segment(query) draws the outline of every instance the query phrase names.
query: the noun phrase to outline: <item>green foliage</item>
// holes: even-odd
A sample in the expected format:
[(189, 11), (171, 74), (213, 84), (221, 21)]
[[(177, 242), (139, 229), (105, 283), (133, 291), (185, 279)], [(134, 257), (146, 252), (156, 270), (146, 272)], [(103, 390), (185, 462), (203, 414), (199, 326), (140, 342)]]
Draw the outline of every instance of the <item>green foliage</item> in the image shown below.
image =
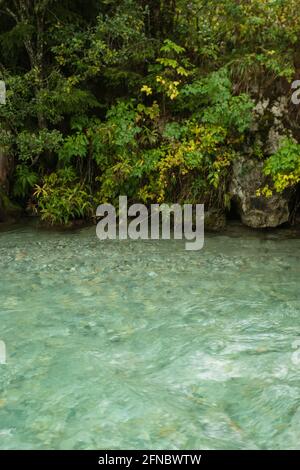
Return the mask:
[[(298, 0), (252, 0), (241, 2), (234, 0), (180, 0), (163, 2), (138, 0), (59, 0), (35, 0), (30, 2), (2, 0), (0, 16), (0, 72), (7, 85), (7, 104), (0, 107), (0, 144), (8, 151), (12, 161), (12, 195), (19, 200), (32, 201), (34, 186), (36, 209), (48, 223), (66, 223), (78, 217), (86, 218), (92, 215), (93, 200), (115, 202), (119, 194), (126, 194), (134, 201), (154, 202), (158, 201), (205, 202), (208, 206), (228, 207), (228, 177), (233, 159), (245, 150), (245, 144), (252, 146), (252, 154), (265, 161), (265, 171), (272, 179), (277, 192), (299, 183), (299, 145), (287, 140), (275, 155), (266, 158), (259, 143), (265, 139), (252, 126), (254, 102), (264, 99), (276, 100), (287, 87), (287, 81), (294, 76), (299, 57), (300, 13)], [(299, 135), (299, 123), (296, 116), (292, 123), (294, 135)]]
[(72, 157), (86, 157), (88, 149), (88, 138), (83, 132), (78, 132), (74, 135), (67, 136), (61, 149), (59, 153), (59, 158), (65, 162), (65, 163), (69, 163)]
[(111, 130), (112, 134), (112, 144), (119, 149), (123, 149), (130, 148), (134, 147), (136, 143), (135, 139), (136, 135), (141, 132), (141, 128), (136, 125), (136, 110), (133, 101), (127, 102), (120, 102), (109, 110), (107, 114), (107, 122)]
[(293, 140), (287, 138), (282, 143), (277, 153), (268, 158), (265, 163), (265, 174), (271, 176), (273, 180), (275, 191), (281, 192), (287, 188), (295, 185), (300, 182), (300, 145)]
[(43, 220), (52, 225), (59, 224), (67, 224), (74, 219), (87, 218), (93, 216), (93, 199), (89, 190), (84, 183), (80, 182), (72, 167), (67, 167), (44, 177), (43, 184), (35, 188), (34, 196), (37, 202), (37, 210)]
[(254, 107), (254, 103), (247, 94), (242, 94), (238, 96), (234, 96), (229, 99), (222, 102), (218, 103), (211, 107), (206, 109), (203, 113), (202, 121), (207, 123), (214, 124), (219, 124), (226, 128), (233, 130), (237, 130), (239, 133), (243, 133), (250, 128), (253, 119), (252, 112)]
[(38, 158), (45, 152), (52, 152), (56, 153), (60, 147), (62, 140), (62, 136), (59, 131), (55, 130), (51, 131), (44, 129), (36, 133), (32, 133), (28, 131), (24, 131), (18, 134), (16, 141), (19, 159), (24, 162), (28, 161), (32, 163), (32, 162)]
[(15, 181), (14, 185), (13, 192), (15, 196), (24, 198), (24, 197), (28, 196), (33, 188), (37, 183), (39, 179), (37, 173), (33, 171), (28, 167), (23, 164), (16, 167), (15, 177)]
[(182, 108), (187, 107), (194, 110), (202, 121), (209, 124), (221, 125), (226, 128), (232, 129), (242, 133), (249, 129), (253, 119), (252, 112), (254, 104), (249, 95), (243, 93), (237, 96), (233, 96), (232, 85), (227, 69), (221, 69), (217, 72), (213, 72), (209, 76), (185, 86), (181, 92)]

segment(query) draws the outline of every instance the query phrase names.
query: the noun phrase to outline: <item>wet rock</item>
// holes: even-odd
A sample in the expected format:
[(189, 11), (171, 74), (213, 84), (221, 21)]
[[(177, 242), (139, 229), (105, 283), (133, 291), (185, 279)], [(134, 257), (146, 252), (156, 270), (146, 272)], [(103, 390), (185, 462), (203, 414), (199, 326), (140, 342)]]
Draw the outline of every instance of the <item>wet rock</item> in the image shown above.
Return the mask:
[(257, 195), (257, 191), (267, 184), (267, 179), (263, 172), (263, 162), (258, 160), (252, 159), (248, 157), (241, 157), (234, 162), (230, 190), (233, 199), (237, 204), (237, 209), (243, 223), (248, 226), (254, 228), (273, 228), (281, 225), (289, 221), (290, 214), (289, 207), (289, 202), (287, 196), (283, 194), (275, 194), (268, 198)]
[(205, 230), (215, 232), (219, 232), (224, 230), (226, 226), (226, 217), (225, 212), (220, 209), (209, 209), (209, 210), (205, 212)]

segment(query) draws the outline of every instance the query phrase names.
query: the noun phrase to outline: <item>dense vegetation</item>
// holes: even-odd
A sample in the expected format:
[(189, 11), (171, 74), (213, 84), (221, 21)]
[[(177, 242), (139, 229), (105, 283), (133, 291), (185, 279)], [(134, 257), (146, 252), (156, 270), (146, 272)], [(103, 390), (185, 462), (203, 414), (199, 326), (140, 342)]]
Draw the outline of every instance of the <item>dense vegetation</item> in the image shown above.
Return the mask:
[[(43, 219), (51, 223), (66, 223), (73, 219), (92, 217), (99, 202), (115, 202), (120, 194), (126, 194), (132, 201), (155, 202), (205, 202), (207, 207), (230, 208), (228, 181), (233, 160), (243, 153), (265, 161), (265, 171), (270, 177), (270, 186), (261, 189), (263, 196), (295, 186), (300, 182), (300, 130), (297, 106), (290, 103), (291, 85), (300, 67), (300, 12), (298, 0), (0, 0), (0, 79), (5, 80), (7, 88), (7, 105), (0, 107), (0, 146), (2, 153), (10, 157), (9, 197), (32, 213), (39, 213)], [(273, 124), (269, 109), (263, 107), (266, 100), (273, 106), (281, 96), (287, 96), (289, 105), (284, 117), (284, 138), (276, 151), (268, 151), (265, 145), (266, 137)]]

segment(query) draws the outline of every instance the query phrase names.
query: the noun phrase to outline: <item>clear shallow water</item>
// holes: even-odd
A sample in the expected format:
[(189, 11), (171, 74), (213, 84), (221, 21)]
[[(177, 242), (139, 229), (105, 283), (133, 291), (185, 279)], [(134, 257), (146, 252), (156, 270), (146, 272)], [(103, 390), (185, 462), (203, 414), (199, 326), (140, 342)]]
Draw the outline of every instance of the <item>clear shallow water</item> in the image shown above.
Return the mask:
[(161, 449), (300, 449), (300, 239), (282, 239), (272, 234), (261, 237), (245, 234), (241, 237), (217, 236), (207, 237), (205, 248), (200, 252), (186, 252), (182, 242), (101, 242), (96, 239), (94, 227), (71, 233), (54, 233), (23, 227), (0, 233), (0, 338), (7, 344), (8, 356), (7, 365), (0, 365), (0, 449)]

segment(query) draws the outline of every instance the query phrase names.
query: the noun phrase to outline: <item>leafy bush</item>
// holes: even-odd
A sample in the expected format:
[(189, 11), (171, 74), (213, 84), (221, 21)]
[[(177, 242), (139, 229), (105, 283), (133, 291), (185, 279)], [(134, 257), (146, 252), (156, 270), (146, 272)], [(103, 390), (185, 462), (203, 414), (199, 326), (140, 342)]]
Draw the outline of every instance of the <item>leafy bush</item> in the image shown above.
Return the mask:
[[(253, 154), (265, 161), (263, 142), (269, 131), (263, 117), (256, 127), (265, 131), (264, 136), (252, 126), (254, 100), (276, 101), (288, 85), (286, 81), (295, 76), (300, 32), (299, 0), (252, 0), (241, 2), (234, 0), (185, 0), (164, 2), (137, 0), (84, 0), (52, 2), (37, 0), (20, 9), (21, 1), (1, 0), (0, 31), (1, 79), (5, 80), (7, 87), (7, 104), (0, 107), (0, 145), (10, 157), (12, 173), (12, 195), (25, 204), (35, 190), (36, 209), (48, 223), (67, 223), (76, 217), (89, 217), (92, 213), (94, 200), (115, 202), (120, 194), (127, 194), (132, 201), (154, 202), (159, 201), (204, 202), (210, 206), (228, 206), (228, 179), (233, 159), (249, 145)], [(274, 188), (266, 188), (265, 195), (294, 186), (299, 182), (299, 144), (287, 140), (277, 153), (266, 160), (265, 171), (274, 181)], [(300, 127), (295, 113), (292, 126), (295, 135), (299, 135)]]
[(84, 183), (80, 182), (72, 167), (67, 167), (44, 177), (42, 186), (36, 186), (34, 196), (37, 202), (36, 209), (43, 220), (50, 224), (67, 224), (74, 219), (87, 218), (93, 216), (93, 199), (89, 190)]
[(19, 133), (16, 139), (16, 142), (19, 159), (25, 162), (27, 161), (31, 164), (37, 161), (41, 155), (45, 152), (49, 152), (56, 153), (59, 149), (62, 142), (63, 138), (60, 132), (56, 130), (50, 131), (43, 129), (37, 133), (33, 133), (28, 131), (23, 131)]
[(300, 145), (294, 141), (287, 138), (282, 143), (278, 151), (266, 160), (264, 170), (265, 174), (271, 176), (274, 183), (274, 187), (277, 192), (282, 192), (287, 188), (295, 186), (296, 184), (300, 182)]
[(33, 171), (28, 167), (23, 164), (16, 167), (15, 176), (15, 181), (13, 191), (15, 196), (24, 198), (30, 194), (32, 189), (37, 183), (39, 178), (37, 173)]

